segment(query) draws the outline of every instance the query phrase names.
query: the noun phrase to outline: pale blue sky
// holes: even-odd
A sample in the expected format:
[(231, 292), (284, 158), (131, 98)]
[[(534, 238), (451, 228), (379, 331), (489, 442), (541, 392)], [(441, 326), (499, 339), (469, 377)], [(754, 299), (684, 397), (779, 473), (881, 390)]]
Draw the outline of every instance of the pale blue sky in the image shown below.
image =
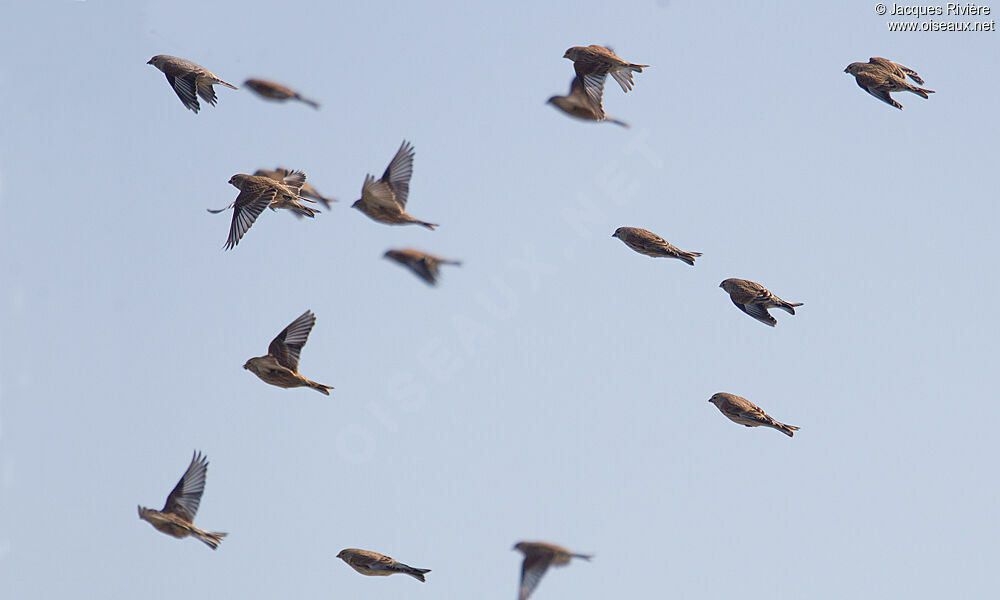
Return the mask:
[[(996, 366), (998, 98), (998, 33), (890, 33), (871, 2), (724, 7), (685, 2), (448, 3), (91, 2), (20, 2), (9, 8), (0, 69), (0, 187), (3, 298), (0, 343), (0, 598), (515, 598), (521, 558), (510, 547), (521, 538), (553, 541), (596, 557), (547, 574), (532, 598), (985, 598), (996, 590), (998, 410), (992, 374)], [(223, 252), (230, 217), (205, 213), (236, 198), (229, 176), (278, 164), (303, 169), (318, 189), (342, 202), (310, 222), (267, 211), (233, 252)], [(567, 46), (607, 43), (626, 59), (650, 65), (627, 96), (609, 83), (604, 108), (633, 128), (578, 123), (544, 103), (573, 77)], [(234, 85), (255, 76), (287, 83), (324, 106), (265, 103), (247, 90), (218, 89), (219, 104), (193, 115), (146, 60), (163, 52), (196, 61)], [(197, 448), (212, 461), (196, 525), (231, 534), (218, 550), (161, 535), (136, 517), (136, 504), (159, 508)], [(409, 212), (442, 225), (438, 231), (383, 226), (350, 209), (366, 173), (380, 174), (404, 137), (417, 148)], [(332, 396), (268, 386), (240, 367), (307, 307), (319, 318), (300, 360), (302, 374), (336, 388)], [(900, 112), (866, 95), (842, 69), (871, 56), (891, 57), (919, 71), (934, 96), (899, 95)], [(804, 307), (771, 329), (741, 314), (717, 286), (726, 277), (750, 278)], [(706, 401), (718, 390), (741, 394), (801, 430), (795, 437), (733, 425)], [(406, 577), (364, 578), (333, 557), (344, 547), (369, 548), (431, 571), (424, 586)], [(695, 266), (637, 255), (609, 235), (622, 224), (649, 228), (684, 249), (705, 253)], [(465, 261), (432, 289), (380, 255), (407, 245)]]

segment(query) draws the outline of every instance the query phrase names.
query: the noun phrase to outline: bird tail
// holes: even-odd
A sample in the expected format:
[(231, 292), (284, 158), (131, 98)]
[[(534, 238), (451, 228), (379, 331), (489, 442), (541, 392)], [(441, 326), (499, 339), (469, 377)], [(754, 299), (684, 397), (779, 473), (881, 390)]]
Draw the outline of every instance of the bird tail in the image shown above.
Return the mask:
[(302, 205), (298, 205), (293, 208), (294, 213), (297, 216), (303, 217), (314, 218), (314, 216), (318, 211), (314, 209)]
[(421, 582), (425, 582), (424, 574), (425, 574), (431, 571), (430, 569), (425, 569), (415, 568), (403, 565), (406, 568), (403, 572), (413, 577)]
[(623, 127), (624, 128), (630, 128), (629, 124), (623, 121), (614, 118), (606, 117), (605, 120), (609, 122)]
[(295, 98), (300, 101), (312, 107), (313, 108), (318, 110), (320, 108), (320, 104), (310, 99), (308, 99), (298, 95), (296, 95)]
[(697, 252), (693, 252), (679, 251), (677, 257), (688, 264), (693, 266), (695, 262), (695, 258), (702, 256), (702, 253)]
[(329, 386), (312, 381), (309, 381), (309, 387), (316, 390), (325, 395), (329, 396), (330, 394), (329, 390), (335, 389), (331, 386)]
[(784, 310), (790, 314), (795, 315), (795, 311), (794, 308), (803, 305), (803, 303), (792, 303), (783, 301), (778, 307)]
[(593, 558), (593, 555), (587, 554), (572, 554), (573, 557), (589, 561)]
[(219, 209), (205, 209), (209, 212), (213, 214), (217, 214), (233, 208), (235, 202), (232, 203), (226, 207)]
[(774, 427), (789, 437), (793, 437), (793, 432), (798, 430), (801, 428), (794, 426), (792, 426), (781, 423), (774, 421)]
[(430, 230), (435, 230), (440, 225), (422, 221), (416, 221), (418, 224), (429, 229)]
[(462, 261), (456, 260), (442, 260), (441, 263), (442, 264), (457, 266), (462, 266)]
[(925, 88), (918, 87), (913, 85), (907, 84), (909, 91), (922, 97), (926, 99), (930, 93), (934, 93), (936, 91)]
[(210, 532), (196, 529), (192, 532), (198, 539), (207, 545), (212, 549), (215, 550), (227, 535), (227, 533), (221, 532)]
[(219, 79), (217, 81), (212, 83), (217, 83), (228, 87), (232, 89), (236, 90), (239, 88)]

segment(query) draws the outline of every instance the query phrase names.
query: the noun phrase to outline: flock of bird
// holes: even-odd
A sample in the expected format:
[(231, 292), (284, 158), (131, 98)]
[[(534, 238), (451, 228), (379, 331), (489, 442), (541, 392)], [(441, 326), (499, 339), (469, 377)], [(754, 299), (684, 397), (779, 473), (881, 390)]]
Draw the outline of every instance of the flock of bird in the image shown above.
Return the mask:
[[(314, 217), (318, 210), (306, 205), (320, 203), (327, 210), (336, 199), (325, 197), (307, 183), (305, 173), (280, 167), (233, 175), (228, 182), (240, 191), (236, 199), (226, 208), (208, 211), (216, 214), (232, 208), (233, 216), (224, 249), (233, 250), (265, 209), (286, 209), (299, 217)], [(633, 75), (650, 66), (626, 62), (605, 46), (570, 47), (563, 56), (573, 62), (575, 74), (567, 96), (554, 96), (547, 101), (570, 116), (589, 121), (608, 121), (628, 128), (628, 124), (605, 115), (602, 103), (605, 80), (610, 75), (626, 93), (634, 87)], [(406, 212), (415, 153), (413, 145), (404, 140), (379, 179), (368, 173), (363, 182), (360, 198), (351, 205), (373, 220), (390, 225), (416, 224), (433, 231), (439, 225), (418, 219)], [(139, 506), (139, 517), (163, 533), (179, 538), (193, 536), (215, 550), (227, 534), (202, 530), (193, 524), (205, 486), (208, 458), (196, 451), (186, 471), (169, 495), (161, 511)], [(309, 387), (328, 396), (332, 387), (311, 380), (298, 373), (299, 356), (317, 319), (309, 309), (281, 331), (269, 344), (267, 355), (249, 358), (243, 366), (265, 382), (281, 388)], [(174, 56), (157, 55), (147, 62), (162, 71), (184, 106), (197, 114), (200, 109), (199, 98), (214, 106), (217, 100), (213, 85), (238, 89), (198, 64)], [(845, 69), (867, 93), (898, 109), (903, 108), (889, 93), (907, 91), (925, 98), (934, 91), (907, 83), (907, 77), (922, 86), (923, 81), (914, 70), (884, 58), (874, 57), (866, 63), (854, 62)], [(773, 328), (777, 322), (768, 309), (779, 308), (793, 315), (802, 303), (784, 301), (756, 282), (730, 277), (719, 284), (737, 308), (753, 318)], [(513, 548), (524, 555), (518, 599), (527, 600), (549, 567), (567, 565), (572, 558), (591, 559), (590, 555), (575, 553), (554, 544), (542, 542), (518, 542)], [(709, 399), (726, 418), (747, 427), (769, 427), (792, 437), (799, 428), (779, 422), (749, 400), (733, 394), (719, 392)], [(362, 575), (381, 576), (402, 573), (424, 582), (429, 569), (415, 568), (373, 551), (348, 547), (336, 556)], [(681, 250), (653, 232), (638, 227), (619, 227), (612, 235), (637, 253), (652, 257), (676, 258), (692, 266), (701, 253)], [(407, 267), (429, 285), (436, 285), (440, 266), (462, 264), (413, 249), (392, 249), (383, 256)], [(259, 79), (248, 79), (243, 84), (264, 98), (277, 101), (297, 100), (318, 109), (320, 104), (281, 84)]]

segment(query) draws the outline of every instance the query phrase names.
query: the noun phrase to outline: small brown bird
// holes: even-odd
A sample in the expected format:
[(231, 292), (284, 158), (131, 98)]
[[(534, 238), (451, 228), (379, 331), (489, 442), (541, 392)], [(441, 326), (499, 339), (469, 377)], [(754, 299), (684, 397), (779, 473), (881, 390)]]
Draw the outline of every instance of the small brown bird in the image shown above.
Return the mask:
[(768, 308), (779, 308), (795, 316), (794, 307), (802, 306), (804, 303), (791, 303), (783, 300), (774, 295), (764, 287), (754, 282), (735, 278), (729, 278), (720, 283), (720, 287), (729, 294), (733, 303), (742, 311), (761, 322), (774, 327), (778, 321), (768, 312)]
[(243, 368), (251, 371), (266, 383), (283, 388), (310, 387), (327, 396), (333, 387), (314, 382), (300, 375), (297, 370), (300, 353), (317, 319), (311, 310), (307, 310), (277, 335), (269, 345), (267, 355), (251, 358), (244, 364)]
[[(324, 208), (329, 210), (332, 203), (337, 202), (335, 198), (322, 196), (309, 182), (304, 183), (299, 191), (299, 199), (310, 201), (315, 200), (323, 204)], [(278, 167), (274, 170), (264, 169), (258, 169), (253, 175), (267, 177), (283, 183), (285, 178), (295, 171), (282, 167)], [(297, 212), (293, 213), (298, 217), (303, 216)]]
[(888, 71), (897, 77), (905, 80), (908, 75), (916, 84), (924, 85), (924, 80), (913, 70), (896, 62), (880, 57), (870, 57), (869, 64)]
[(373, 175), (367, 174), (363, 185), (362, 197), (351, 205), (376, 221), (393, 225), (418, 224), (432, 230), (439, 225), (415, 219), (405, 211), (409, 189), (409, 182), (413, 173), (414, 147), (405, 139), (380, 179), (376, 181)]
[(158, 531), (177, 538), (193, 536), (215, 550), (228, 533), (203, 531), (192, 524), (198, 509), (205, 485), (208, 460), (200, 452), (196, 451), (189, 466), (168, 497), (161, 511), (138, 506), (139, 518), (148, 522)]
[(582, 78), (585, 90), (596, 110), (601, 104), (601, 98), (605, 78), (609, 74), (617, 81), (624, 92), (631, 91), (633, 84), (632, 72), (642, 72), (642, 69), (649, 66), (630, 63), (620, 58), (609, 48), (597, 45), (570, 47), (565, 53), (563, 57), (573, 61), (575, 71), (578, 77)]
[(553, 96), (548, 99), (547, 103), (553, 104), (558, 109), (569, 115), (583, 120), (596, 121), (605, 121), (629, 128), (628, 123), (610, 117), (605, 114), (601, 102), (601, 96), (603, 92), (603, 78), (600, 83), (601, 92), (597, 97), (598, 101), (596, 105), (586, 91), (583, 79), (577, 75), (571, 82), (570, 90), (567, 96)]
[(513, 549), (519, 551), (524, 554), (519, 594), (519, 600), (527, 600), (538, 584), (540, 580), (550, 566), (562, 566), (568, 564), (572, 558), (578, 558), (590, 561), (593, 555), (578, 554), (556, 545), (543, 542), (521, 542), (516, 544)]
[[(857, 62), (849, 65), (844, 72), (854, 76), (858, 85), (868, 93), (882, 101), (898, 109), (903, 109), (902, 105), (890, 96), (890, 92), (911, 92), (925, 98), (929, 98), (928, 94), (936, 92), (929, 89), (917, 87), (905, 81), (905, 77), (895, 74), (897, 70), (884, 68), (877, 63), (865, 63)], [(890, 63), (898, 68), (899, 72), (903, 72), (900, 66)]]
[(389, 557), (373, 551), (349, 548), (340, 551), (337, 556), (359, 573), (369, 576), (387, 576), (397, 573), (403, 573), (411, 576), (421, 582), (425, 582), (424, 574), (429, 573), (430, 569), (415, 568), (399, 562)]
[(163, 72), (171, 86), (184, 105), (195, 113), (199, 113), (200, 107), (197, 96), (214, 106), (218, 100), (212, 84), (224, 85), (235, 90), (236, 87), (224, 81), (200, 65), (184, 59), (167, 55), (156, 55), (146, 63), (154, 66)]
[(749, 427), (756, 427), (760, 426), (769, 427), (780, 431), (789, 437), (793, 437), (793, 432), (800, 429), (799, 427), (787, 425), (774, 420), (756, 405), (742, 397), (727, 393), (720, 392), (713, 395), (708, 401), (713, 404), (728, 418), (734, 422)]
[(223, 209), (206, 209), (209, 213), (216, 214), (232, 208), (234, 209), (229, 235), (224, 248), (228, 250), (235, 247), (263, 210), (268, 207), (274, 210), (280, 208), (292, 210), (295, 214), (312, 218), (318, 211), (300, 204), (297, 200), (305, 200), (299, 194), (301, 187), (305, 183), (306, 175), (298, 171), (292, 171), (280, 181), (264, 176), (236, 174), (227, 182), (241, 190), (235, 201)]
[(659, 236), (645, 229), (630, 227), (619, 227), (611, 236), (619, 239), (636, 252), (652, 257), (662, 257), (677, 258), (693, 266), (696, 257), (702, 256), (703, 253), (682, 251)]
[(461, 261), (450, 260), (442, 258), (414, 249), (402, 249), (398, 250), (388, 250), (383, 257), (393, 260), (402, 265), (407, 267), (419, 277), (432, 286), (436, 285), (439, 272), (440, 265), (450, 265), (461, 266)]
[(283, 85), (270, 81), (258, 79), (247, 79), (244, 84), (263, 98), (276, 101), (285, 101), (291, 99), (297, 100), (317, 109), (321, 106), (316, 102), (302, 96), (297, 92)]

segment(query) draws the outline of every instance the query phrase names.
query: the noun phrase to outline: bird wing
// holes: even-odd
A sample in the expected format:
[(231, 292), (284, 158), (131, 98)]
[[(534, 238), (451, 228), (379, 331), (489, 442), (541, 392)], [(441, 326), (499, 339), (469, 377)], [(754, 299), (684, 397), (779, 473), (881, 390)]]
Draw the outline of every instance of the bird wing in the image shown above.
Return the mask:
[(733, 302), (740, 310), (759, 321), (773, 327), (776, 325), (777, 321), (762, 305), (751, 303), (740, 303), (734, 299)]
[(268, 348), (268, 353), (276, 359), (278, 363), (294, 372), (297, 372), (297, 366), (302, 348), (306, 342), (309, 334), (317, 319), (311, 310), (307, 310), (277, 335), (271, 342)]
[(421, 257), (407, 260), (407, 265), (420, 277), (426, 282), (432, 286), (436, 285), (439, 272), (438, 262), (425, 256)]
[(209, 80), (203, 80), (199, 82), (196, 80), (196, 89), (199, 96), (208, 103), (214, 106), (217, 102), (217, 97), (213, 87), (213, 82)]
[(379, 182), (387, 183), (394, 194), (394, 200), (401, 208), (405, 209), (408, 197), (409, 184), (412, 174), (415, 151), (411, 143), (404, 140), (397, 152), (387, 167)]
[(362, 199), (367, 202), (402, 212), (404, 207), (397, 201), (397, 197), (389, 183), (383, 180), (375, 180), (374, 176), (370, 175), (366, 176), (362, 191)]
[(551, 562), (551, 556), (547, 553), (534, 553), (525, 556), (522, 566), (521, 584), (519, 594), (519, 600), (527, 600), (538, 584), (540, 580), (547, 570)]
[(923, 81), (914, 70), (893, 61), (879, 57), (871, 57), (869, 63), (880, 67), (894, 74), (903, 79), (908, 76), (918, 84), (923, 84)]
[(190, 523), (194, 521), (204, 489), (208, 464), (208, 460), (200, 452), (196, 451), (188, 468), (169, 495), (161, 512), (175, 514)]
[(189, 73), (181, 78), (165, 72), (165, 77), (172, 88), (185, 106), (196, 113), (201, 109), (196, 96), (197, 82), (196, 84), (197, 73)]
[(225, 249), (231, 249), (235, 247), (246, 232), (252, 225), (263, 210), (269, 206), (276, 196), (276, 190), (272, 188), (249, 187), (242, 190), (234, 203), (234, 212), (230, 230)]

